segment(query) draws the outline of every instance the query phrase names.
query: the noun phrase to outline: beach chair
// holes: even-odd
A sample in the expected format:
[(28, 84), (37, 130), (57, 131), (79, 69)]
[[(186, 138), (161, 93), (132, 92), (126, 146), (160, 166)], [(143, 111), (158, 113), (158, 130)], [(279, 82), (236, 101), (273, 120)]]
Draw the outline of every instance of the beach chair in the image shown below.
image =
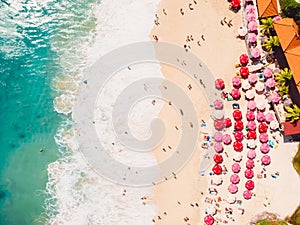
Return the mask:
[(240, 105), (237, 103), (233, 103), (232, 106), (233, 109), (240, 109)]

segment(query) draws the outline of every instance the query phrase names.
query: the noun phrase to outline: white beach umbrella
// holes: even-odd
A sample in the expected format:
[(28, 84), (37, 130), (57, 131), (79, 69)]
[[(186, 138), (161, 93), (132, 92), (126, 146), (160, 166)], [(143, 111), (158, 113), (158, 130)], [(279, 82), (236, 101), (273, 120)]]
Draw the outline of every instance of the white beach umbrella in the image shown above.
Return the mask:
[(270, 122), (270, 128), (274, 130), (278, 129), (279, 128), (279, 124), (277, 120), (274, 120)]
[(223, 179), (222, 178), (218, 176), (214, 176), (212, 180), (211, 179), (211, 184), (214, 185), (221, 185), (223, 183)]
[(240, 28), (239, 26), (238, 35), (243, 37), (244, 36), (247, 34), (247, 28), (243, 26), (241, 26)]
[(242, 160), (242, 154), (240, 153), (236, 153), (233, 158), (234, 161), (239, 162)]
[(255, 91), (251, 89), (245, 92), (247, 93), (245, 95), (247, 99), (253, 99), (255, 96)]
[(249, 139), (248, 141), (247, 139), (247, 145), (248, 147), (253, 149), (254, 148), (257, 146), (257, 141), (253, 139)]
[(267, 101), (264, 96), (261, 95), (257, 96), (256, 101), (256, 103), (257, 109), (262, 110), (264, 110), (265, 109), (267, 105)]
[(222, 110), (214, 110), (213, 114), (215, 118), (216, 119), (220, 120), (224, 118), (224, 111)]
[(207, 214), (211, 215), (215, 215), (216, 213), (216, 208), (212, 206), (209, 206), (206, 210)]
[(263, 91), (265, 87), (264, 83), (260, 82), (257, 82), (255, 86), (255, 88), (258, 92), (262, 92)]
[(226, 201), (230, 204), (234, 204), (236, 201), (236, 197), (233, 195), (228, 195), (226, 199)]
[(248, 80), (246, 79), (244, 80), (243, 80), (241, 85), (242, 89), (246, 91), (250, 89), (251, 87), (251, 86)]

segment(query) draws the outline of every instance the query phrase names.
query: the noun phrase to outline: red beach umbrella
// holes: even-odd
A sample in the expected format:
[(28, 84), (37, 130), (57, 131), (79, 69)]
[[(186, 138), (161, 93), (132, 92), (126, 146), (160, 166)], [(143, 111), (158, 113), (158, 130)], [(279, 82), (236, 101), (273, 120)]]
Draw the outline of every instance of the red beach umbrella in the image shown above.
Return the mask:
[(250, 139), (256, 139), (257, 138), (256, 131), (252, 130), (249, 130), (247, 134), (247, 138)]
[(253, 178), (254, 174), (253, 170), (252, 169), (248, 169), (246, 170), (245, 170), (244, 174), (247, 179), (249, 179)]
[(253, 169), (254, 165), (254, 161), (252, 159), (248, 159), (250, 160), (247, 160), (246, 164), (246, 168), (249, 169)]
[(225, 127), (227, 128), (231, 126), (232, 124), (231, 119), (229, 118), (225, 118), (223, 121)]
[(232, 166), (232, 170), (234, 173), (238, 173), (239, 172), (241, 168), (239, 164), (238, 163), (234, 163)]
[(232, 95), (233, 99), (238, 100), (239, 99), (241, 95), (239, 90), (235, 88), (231, 91), (231, 97)]
[(205, 215), (204, 221), (206, 225), (213, 225), (214, 221), (214, 219), (211, 215), (207, 215), (206, 217)]
[(215, 164), (213, 168), (212, 169), (212, 170), (214, 174), (219, 175), (222, 173), (222, 168), (219, 164)]
[(248, 79), (249, 71), (248, 67), (241, 67), (240, 70), (240, 76), (241, 74), (242, 78), (246, 79), (247, 77)]
[(257, 115), (257, 120), (258, 122), (262, 122), (265, 121), (265, 116), (263, 112), (258, 112)]
[(253, 111), (248, 111), (247, 110), (246, 117), (248, 121), (253, 121), (255, 119), (255, 115)]
[(260, 123), (260, 125), (258, 127), (259, 132), (262, 133), (266, 133), (268, 128), (268, 126), (264, 123)]
[(237, 185), (233, 184), (230, 184), (228, 187), (228, 191), (232, 194), (234, 194), (238, 192), (238, 188)]
[(266, 155), (264, 155), (263, 157), (262, 155), (261, 161), (263, 165), (269, 165), (271, 163), (271, 159), (270, 156)]
[(249, 121), (247, 125), (247, 128), (250, 130), (255, 130), (256, 129), (256, 125), (255, 121)]
[(240, 152), (241, 152), (243, 148), (243, 144), (239, 141), (235, 141), (233, 144), (234, 150)]
[(239, 59), (240, 59), (240, 63), (244, 65), (246, 65), (248, 63), (249, 59), (248, 55), (244, 54), (242, 54)]
[(245, 190), (243, 193), (243, 195), (244, 199), (248, 200), (251, 199), (252, 195), (252, 192), (249, 190)]
[(215, 120), (214, 122), (214, 126), (216, 130), (221, 130), (225, 127), (224, 126), (223, 120)]
[(240, 177), (236, 174), (232, 174), (234, 175), (231, 175), (230, 179), (231, 183), (235, 184), (239, 183), (240, 179)]
[(240, 120), (239, 120), (235, 122), (234, 127), (236, 130), (242, 130), (244, 127), (243, 122)]
[(238, 141), (242, 141), (243, 139), (243, 132), (241, 131), (236, 131), (234, 134), (235, 139)]
[(248, 180), (245, 185), (245, 187), (249, 190), (253, 190), (255, 186), (254, 182), (252, 180)]
[(266, 143), (262, 143), (260, 147), (260, 151), (264, 154), (267, 154), (270, 150), (270, 146)]
[(232, 0), (231, 3), (232, 7), (236, 8), (240, 7), (240, 0)]
[(216, 162), (218, 164), (223, 162), (223, 158), (222, 155), (218, 154), (215, 154), (214, 157), (215, 164)]
[(223, 143), (227, 145), (231, 143), (232, 140), (230, 135), (228, 134), (224, 134), (223, 137)]
[(216, 89), (222, 90), (222, 88), (223, 90), (225, 86), (224, 81), (225, 80), (219, 78), (215, 80), (215, 85)]
[(242, 112), (239, 110), (234, 110), (233, 114), (233, 118), (236, 120), (241, 120), (242, 118)]
[(259, 136), (259, 138), (260, 142), (265, 143), (269, 140), (268, 135), (267, 133), (261, 133)]

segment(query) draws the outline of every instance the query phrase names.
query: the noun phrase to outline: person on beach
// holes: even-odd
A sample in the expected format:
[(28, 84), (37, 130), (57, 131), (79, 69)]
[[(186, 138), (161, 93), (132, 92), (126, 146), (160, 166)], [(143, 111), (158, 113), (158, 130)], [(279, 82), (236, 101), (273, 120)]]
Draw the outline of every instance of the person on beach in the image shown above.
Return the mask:
[(184, 12), (182, 8), (181, 7), (180, 12), (183, 16), (184, 14)]

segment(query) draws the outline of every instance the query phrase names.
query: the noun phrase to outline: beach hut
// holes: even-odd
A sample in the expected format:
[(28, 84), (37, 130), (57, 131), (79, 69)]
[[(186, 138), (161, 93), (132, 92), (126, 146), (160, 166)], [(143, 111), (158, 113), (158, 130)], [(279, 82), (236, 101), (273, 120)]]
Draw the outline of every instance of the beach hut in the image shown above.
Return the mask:
[(261, 18), (272, 17), (278, 15), (278, 9), (277, 0), (257, 0), (258, 17)]

